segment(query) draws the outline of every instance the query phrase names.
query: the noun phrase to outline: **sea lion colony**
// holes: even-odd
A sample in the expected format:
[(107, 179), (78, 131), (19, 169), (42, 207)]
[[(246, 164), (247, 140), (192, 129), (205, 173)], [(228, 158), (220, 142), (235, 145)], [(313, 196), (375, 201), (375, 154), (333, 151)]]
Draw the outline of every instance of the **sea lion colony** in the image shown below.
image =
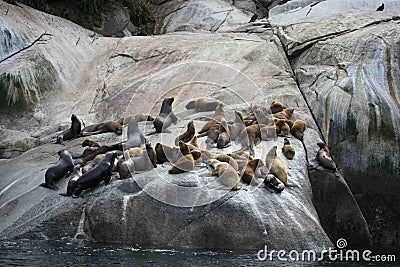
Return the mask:
[[(186, 108), (191, 109), (196, 108), (195, 112), (214, 110), (214, 114), (210, 120), (206, 122), (196, 136), (196, 131), (193, 121), (188, 122), (186, 132), (175, 137), (175, 147), (170, 147), (164, 144), (158, 143), (154, 146), (149, 143), (139, 128), (136, 119), (153, 121), (156, 132), (147, 133), (149, 135), (162, 132), (173, 123), (177, 121), (172, 108), (173, 98), (165, 98), (159, 115), (155, 120), (151, 115), (129, 116), (119, 120), (96, 124), (81, 129), (81, 122), (74, 113), (71, 117), (71, 128), (63, 132), (57, 136), (57, 142), (62, 144), (66, 141), (85, 136), (82, 146), (87, 147), (80, 158), (73, 160), (69, 152), (65, 150), (59, 151), (60, 160), (48, 168), (45, 175), (45, 182), (41, 186), (55, 190), (59, 188), (54, 183), (64, 177), (70, 177), (67, 192), (63, 196), (79, 197), (82, 191), (95, 187), (103, 181), (105, 185), (109, 184), (113, 172), (119, 172), (119, 179), (125, 179), (136, 173), (149, 171), (161, 164), (168, 162), (172, 165), (168, 172), (172, 174), (183, 173), (193, 170), (196, 165), (206, 166), (211, 169), (210, 176), (218, 176), (219, 181), (231, 190), (238, 190), (242, 188), (240, 183), (256, 186), (261, 181), (269, 188), (279, 192), (292, 185), (288, 180), (288, 169), (283, 160), (277, 155), (277, 146), (273, 146), (266, 155), (265, 159), (255, 158), (254, 146), (258, 145), (262, 141), (275, 140), (277, 135), (284, 136), (284, 143), (281, 149), (283, 154), (287, 159), (292, 160), (295, 156), (295, 150), (289, 141), (290, 135), (302, 141), (307, 124), (302, 120), (290, 121), (294, 109), (286, 106), (275, 99), (269, 108), (259, 104), (253, 105), (245, 116), (240, 111), (234, 111), (235, 121), (228, 121), (225, 115), (223, 103), (209, 99), (192, 101)], [(126, 124), (128, 134), (126, 142), (109, 145), (102, 145), (86, 137), (88, 136), (106, 132), (113, 132), (118, 135), (122, 134), (122, 128)], [(336, 169), (336, 165), (332, 159), (326, 143), (318, 142), (319, 150), (317, 156), (321, 166), (331, 169)], [(209, 151), (209, 147), (225, 148), (230, 146), (232, 141), (241, 146), (239, 150), (228, 154)], [(207, 149), (201, 148), (198, 143), (198, 138), (206, 137)]]

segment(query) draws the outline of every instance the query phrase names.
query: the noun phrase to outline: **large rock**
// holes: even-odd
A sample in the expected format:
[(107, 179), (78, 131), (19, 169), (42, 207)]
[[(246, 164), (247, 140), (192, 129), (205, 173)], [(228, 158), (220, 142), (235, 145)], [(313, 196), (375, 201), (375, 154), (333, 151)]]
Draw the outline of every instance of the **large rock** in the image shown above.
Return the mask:
[[(0, 173), (0, 213), (4, 215), (0, 230), (2, 237), (20, 236), (60, 238), (65, 236), (74, 237), (76, 233), (85, 231), (87, 238), (99, 241), (137, 244), (146, 246), (235, 249), (262, 249), (265, 244), (272, 248), (304, 248), (320, 250), (332, 245), (321, 226), (316, 212), (312, 204), (312, 191), (307, 175), (307, 156), (301, 142), (293, 139), (292, 143), (297, 149), (296, 159), (290, 162), (284, 159), (289, 168), (291, 181), (297, 186), (286, 190), (281, 194), (272, 193), (264, 188), (234, 192), (219, 189), (223, 194), (213, 198), (207, 198), (209, 192), (200, 186), (205, 182), (220, 185), (215, 177), (203, 175), (209, 171), (199, 167), (199, 172), (174, 176), (167, 174), (168, 167), (159, 166), (155, 171), (134, 176), (139, 187), (131, 180), (114, 181), (107, 187), (100, 185), (97, 189), (86, 193), (85, 198), (76, 200), (60, 197), (58, 193), (38, 186), (44, 180), (44, 174), (50, 163), (57, 161), (57, 150), (65, 148), (76, 154), (83, 151), (79, 139), (67, 143), (66, 147), (55, 144), (46, 144), (31, 150), (18, 157), (2, 163)], [(93, 53), (90, 61), (80, 65), (80, 53), (65, 53), (66, 61), (63, 71), (70, 73), (69, 79), (76, 84), (85, 84), (85, 93), (77, 86), (50, 93), (37, 106), (37, 113), (46, 105), (47, 113), (43, 112), (43, 122), (47, 121), (49, 114), (56, 112), (68, 119), (72, 112), (85, 117), (102, 120), (118, 118), (126, 113), (149, 112), (157, 115), (163, 98), (171, 95), (175, 97), (174, 107), (180, 123), (171, 128), (172, 134), (154, 135), (149, 140), (154, 144), (158, 141), (171, 145), (176, 135), (190, 119), (195, 119), (197, 127), (203, 123), (200, 119), (207, 114), (197, 114), (184, 110), (185, 103), (195, 97), (212, 96), (224, 102), (228, 116), (232, 118), (234, 109), (246, 111), (252, 103), (268, 103), (278, 97), (287, 104), (296, 107), (295, 118), (304, 118), (310, 125), (310, 132), (317, 128), (291, 75), (289, 66), (271, 31), (266, 31), (263, 37), (239, 33), (209, 34), (177, 34), (153, 37), (136, 37), (120, 39), (99, 38), (95, 42), (101, 46), (98, 57)], [(55, 46), (47, 46), (46, 54), (50, 56), (60, 43), (67, 45), (66, 51), (73, 50), (77, 44), (72, 42), (66, 43), (63, 37), (54, 38)], [(69, 69), (69, 62), (77, 62), (75, 69), (92, 66), (85, 76)], [(33, 29), (44, 15), (28, 8), (23, 12), (32, 12), (35, 19), (30, 23)], [(256, 152), (263, 158), (272, 141), (256, 148)], [(49, 104), (55, 97), (66, 104), (63, 110), (57, 106), (57, 102)], [(121, 141), (120, 136), (112, 140), (104, 139), (103, 144)], [(186, 188), (194, 188), (200, 195), (186, 193)], [(63, 180), (58, 184), (64, 192), (67, 181)], [(70, 107), (71, 97), (79, 105)], [(151, 124), (141, 124), (146, 132)], [(281, 148), (283, 139), (279, 138), (276, 144)], [(85, 31), (80, 41), (86, 44)], [(68, 35), (68, 27), (64, 26), (64, 35)], [(50, 22), (47, 31), (54, 31)], [(64, 60), (58, 55), (58, 61)]]
[[(365, 248), (372, 245), (372, 238), (366, 221), (360, 210), (354, 197), (341, 174), (337, 172), (336, 173), (319, 166), (318, 162), (315, 158), (309, 172), (309, 176), (313, 191), (313, 202), (320, 218), (321, 224), (328, 235), (333, 242), (343, 238), (347, 241), (347, 246), (352, 247)], [(330, 191), (330, 195), (325, 193)]]
[[(366, 217), (376, 244), (383, 245), (400, 245), (397, 227), (386, 227), (387, 220), (397, 225), (400, 214), (399, 207), (387, 210), (387, 204), (380, 199), (398, 195), (400, 188), (400, 120), (399, 65), (397, 59), (399, 55), (399, 15), (388, 12), (352, 12), (354, 13), (336, 14), (324, 19), (316, 16), (300, 20), (294, 24), (276, 26), (276, 30), (289, 57), (298, 83), (327, 142), (353, 193), (357, 195), (362, 204), (361, 208)], [(377, 219), (375, 215), (377, 211), (383, 215), (386, 219)], [(381, 236), (390, 236), (390, 242)], [(394, 197), (394, 202), (398, 201), (398, 197)]]

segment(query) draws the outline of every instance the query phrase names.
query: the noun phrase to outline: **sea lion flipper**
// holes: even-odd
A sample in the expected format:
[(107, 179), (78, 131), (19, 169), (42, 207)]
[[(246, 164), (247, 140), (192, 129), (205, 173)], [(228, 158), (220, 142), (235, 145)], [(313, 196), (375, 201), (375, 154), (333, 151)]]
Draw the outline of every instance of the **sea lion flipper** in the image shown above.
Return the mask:
[(145, 133), (145, 136), (149, 136), (159, 133), (156, 131), (151, 131), (153, 132)]

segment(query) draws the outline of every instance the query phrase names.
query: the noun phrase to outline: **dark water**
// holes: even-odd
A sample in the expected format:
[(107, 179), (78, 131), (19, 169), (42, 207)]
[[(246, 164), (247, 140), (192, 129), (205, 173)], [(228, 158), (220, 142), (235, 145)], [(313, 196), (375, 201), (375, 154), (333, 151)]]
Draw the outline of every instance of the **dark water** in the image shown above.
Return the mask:
[(286, 266), (396, 266), (400, 265), (396, 262), (388, 263), (371, 263), (361, 262), (357, 263), (351, 262), (340, 263), (327, 261), (319, 262), (298, 262), (258, 261), (256, 253), (240, 253), (228, 251), (222, 252), (200, 251), (169, 250), (157, 249), (140, 249), (129, 246), (117, 245), (109, 245), (76, 241), (72, 242), (64, 241), (34, 241), (26, 240), (8, 241), (0, 241), (0, 266), (180, 266)]

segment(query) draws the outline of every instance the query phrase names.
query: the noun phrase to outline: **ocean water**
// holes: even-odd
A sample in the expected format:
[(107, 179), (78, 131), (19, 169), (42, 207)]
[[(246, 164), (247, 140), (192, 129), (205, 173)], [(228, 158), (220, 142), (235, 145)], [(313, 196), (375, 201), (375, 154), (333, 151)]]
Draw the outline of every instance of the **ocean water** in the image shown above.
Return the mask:
[(243, 253), (228, 251), (195, 251), (167, 249), (143, 249), (125, 245), (112, 245), (86, 242), (84, 241), (52, 241), (20, 239), (12, 241), (0, 241), (0, 266), (108, 266), (218, 266), (400, 266), (398, 262), (377, 263), (357, 262), (333, 262), (328, 260), (317, 262), (284, 262), (276, 260), (270, 261), (262, 261), (258, 260), (256, 253), (247, 252)]

